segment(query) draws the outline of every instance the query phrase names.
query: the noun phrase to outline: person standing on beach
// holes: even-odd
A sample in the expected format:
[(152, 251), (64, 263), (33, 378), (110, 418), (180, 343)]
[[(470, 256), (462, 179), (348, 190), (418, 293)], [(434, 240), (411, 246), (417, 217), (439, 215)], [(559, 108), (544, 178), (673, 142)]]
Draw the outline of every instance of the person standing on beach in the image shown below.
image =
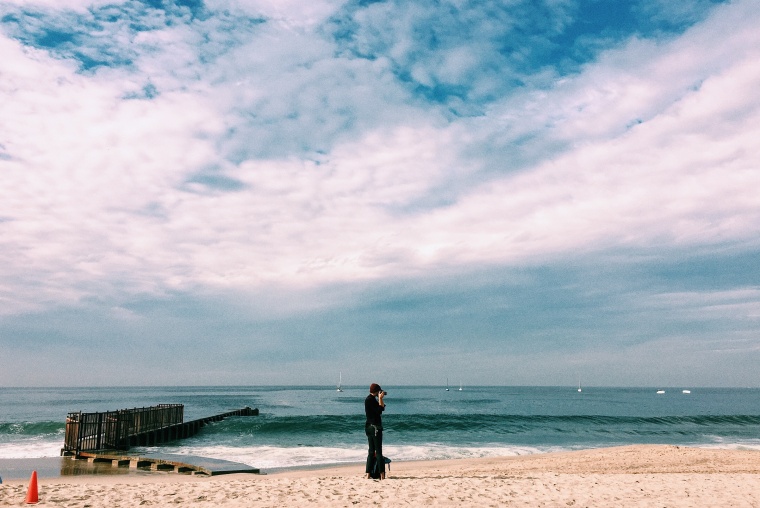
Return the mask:
[(382, 453), (382, 413), (386, 407), (383, 399), (386, 394), (378, 384), (372, 383), (369, 389), (370, 394), (365, 398), (365, 411), (366, 417), (365, 430), (368, 440), (368, 455), (366, 463), (366, 469), (367, 479), (371, 479), (371, 473), (374, 462), (377, 461), (381, 480), (385, 479), (385, 463)]

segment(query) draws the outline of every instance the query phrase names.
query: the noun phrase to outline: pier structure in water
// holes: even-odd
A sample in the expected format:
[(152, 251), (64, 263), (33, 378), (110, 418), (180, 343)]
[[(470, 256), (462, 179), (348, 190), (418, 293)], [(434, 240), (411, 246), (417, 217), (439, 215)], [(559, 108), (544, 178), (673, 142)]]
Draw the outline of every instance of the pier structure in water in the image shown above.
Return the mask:
[(255, 416), (259, 414), (259, 410), (248, 407), (186, 422), (184, 420), (184, 404), (161, 404), (156, 406), (90, 413), (76, 412), (67, 413), (64, 447), (61, 451), (61, 455), (94, 461), (112, 461), (115, 466), (128, 464), (132, 467), (149, 466), (153, 469), (172, 468), (181, 473), (183, 469), (210, 474), (221, 474), (229, 472), (258, 472), (258, 469), (248, 468), (244, 470), (239, 467), (244, 465), (218, 460), (194, 457), (196, 464), (199, 458), (210, 464), (207, 468), (193, 466), (168, 455), (152, 454), (152, 456), (132, 456), (125, 453), (132, 446), (153, 446), (194, 436), (207, 424), (236, 416)]

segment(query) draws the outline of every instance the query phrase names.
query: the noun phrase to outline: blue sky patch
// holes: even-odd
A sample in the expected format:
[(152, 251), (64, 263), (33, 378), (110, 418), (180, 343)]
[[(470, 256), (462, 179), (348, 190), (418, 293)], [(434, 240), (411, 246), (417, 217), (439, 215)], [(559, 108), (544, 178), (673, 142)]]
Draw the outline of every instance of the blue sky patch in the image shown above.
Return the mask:
[[(54, 57), (78, 61), (81, 72), (87, 72), (102, 67), (129, 67), (135, 64), (136, 57), (147, 49), (138, 47), (134, 41), (136, 35), (141, 32), (163, 30), (179, 25), (191, 25), (202, 35), (210, 30), (221, 29), (215, 37), (215, 43), (202, 45), (197, 49), (199, 58), (206, 62), (212, 61), (222, 53), (244, 41), (244, 28), (250, 29), (266, 21), (260, 17), (248, 18), (227, 13), (213, 13), (207, 10), (203, 2), (192, 0), (176, 1), (146, 0), (132, 0), (122, 4), (94, 7), (85, 13), (73, 11), (34, 10), (30, 8), (5, 8), (6, 14), (0, 18), (0, 30), (26, 45), (49, 51)], [(163, 48), (151, 48), (157, 52)]]
[[(391, 59), (397, 78), (415, 93), (432, 102), (448, 103), (451, 99), (490, 102), (521, 88), (535, 76), (550, 68), (559, 75), (574, 73), (583, 65), (597, 58), (599, 53), (631, 37), (665, 37), (680, 33), (705, 17), (716, 2), (687, 2), (691, 7), (682, 7), (679, 16), (659, 16), (656, 3), (633, 0), (581, 0), (577, 2), (548, 2), (529, 0), (507, 4), (475, 1), (453, 3), (433, 0), (418, 2), (350, 2), (326, 26), (339, 47), (356, 57), (374, 60), (381, 57)], [(470, 69), (458, 76), (442, 71), (450, 54), (463, 51), (471, 61), (461, 64)], [(493, 80), (499, 83), (484, 90), (476, 87), (481, 80)]]

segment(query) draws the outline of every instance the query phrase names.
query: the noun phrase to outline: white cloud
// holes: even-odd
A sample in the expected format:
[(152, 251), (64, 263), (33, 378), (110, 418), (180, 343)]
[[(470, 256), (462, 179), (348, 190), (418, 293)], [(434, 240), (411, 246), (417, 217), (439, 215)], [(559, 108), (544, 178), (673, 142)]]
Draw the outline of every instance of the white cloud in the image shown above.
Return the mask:
[(123, 238), (125, 224), (134, 221), (133, 227), (139, 231), (139, 224), (157, 220), (136, 214), (182, 182), (189, 169), (205, 164), (214, 157), (212, 145), (205, 139), (217, 126), (216, 120), (198, 97), (182, 93), (166, 94), (153, 101), (123, 100), (124, 88), (130, 86), (129, 79), (105, 81), (76, 74), (68, 62), (51, 59), (43, 52), (26, 49), (7, 39), (0, 39), (6, 59), (3, 66), (2, 97), (2, 129), (8, 160), (2, 160), (4, 184), (0, 189), (0, 213), (4, 218), (0, 252), (6, 276), (11, 274), (34, 282), (28, 289), (20, 288), (17, 292), (20, 301), (45, 302), (47, 292), (53, 293), (52, 299), (81, 297), (77, 289), (107, 275), (127, 271), (139, 272), (141, 262), (149, 263), (152, 255), (147, 245), (141, 245), (141, 235)]
[(39, 7), (55, 9), (69, 9), (82, 12), (86, 11), (92, 7), (111, 5), (117, 5), (125, 2), (125, 0), (3, 0), (3, 3), (11, 5), (18, 5), (24, 7)]
[[(677, 309), (682, 318), (693, 322), (716, 321), (730, 321), (733, 325), (733, 330), (738, 331), (740, 323), (760, 320), (760, 289), (755, 287), (719, 291), (715, 290), (683, 292), (671, 292), (655, 295), (645, 299), (640, 303), (642, 307), (647, 307), (651, 310), (664, 309), (671, 312)], [(637, 305), (634, 301), (630, 305)]]
[[(137, 36), (136, 45), (170, 50), (144, 53), (132, 69), (106, 69), (84, 76), (70, 63), (0, 37), (4, 58), (1, 87), (4, 185), (0, 190), (0, 258), (7, 313), (51, 301), (76, 301), (84, 296), (161, 291), (206, 286), (254, 288), (275, 283), (303, 285), (414, 273), (459, 264), (520, 263), (622, 246), (645, 249), (754, 241), (760, 227), (757, 172), (760, 107), (754, 91), (760, 83), (755, 16), (745, 4), (730, 5), (704, 25), (665, 45), (633, 40), (553, 88), (508, 99), (486, 117), (442, 123), (437, 108), (416, 107), (394, 79), (387, 62), (335, 57), (331, 44), (304, 28), (331, 10), (331, 4), (321, 4), (317, 11), (305, 13), (296, 31), (273, 25), (250, 31), (250, 41), (210, 62), (201, 62), (193, 52), (198, 34), (184, 26)], [(242, 185), (233, 193), (189, 181), (200, 172), (231, 178)], [(521, 155), (516, 139), (531, 136), (536, 158), (513, 165), (509, 157)], [(150, 79), (160, 92), (153, 100), (123, 100)], [(468, 72), (460, 57), (441, 70), (457, 79)], [(285, 17), (294, 4), (276, 7)], [(485, 172), (489, 181), (475, 186)]]
[(220, 11), (225, 9), (244, 12), (256, 16), (260, 15), (273, 20), (281, 26), (289, 29), (298, 30), (313, 28), (321, 23), (339, 9), (341, 5), (345, 4), (347, 0), (313, 0), (306, 2), (300, 0), (208, 0), (204, 3), (211, 9)]

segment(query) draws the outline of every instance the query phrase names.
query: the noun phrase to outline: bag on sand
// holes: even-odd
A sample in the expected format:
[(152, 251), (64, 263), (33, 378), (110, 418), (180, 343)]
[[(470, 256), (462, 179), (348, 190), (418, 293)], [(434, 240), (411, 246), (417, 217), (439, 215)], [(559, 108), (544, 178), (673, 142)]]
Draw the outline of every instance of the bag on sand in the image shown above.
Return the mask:
[[(376, 457), (374, 457), (371, 463), (370, 474), (370, 478), (375, 479), (380, 479), (381, 474), (379, 465)], [(387, 470), (390, 471), (390, 467), (391, 459), (387, 457), (382, 457), (383, 460), (387, 467)]]

